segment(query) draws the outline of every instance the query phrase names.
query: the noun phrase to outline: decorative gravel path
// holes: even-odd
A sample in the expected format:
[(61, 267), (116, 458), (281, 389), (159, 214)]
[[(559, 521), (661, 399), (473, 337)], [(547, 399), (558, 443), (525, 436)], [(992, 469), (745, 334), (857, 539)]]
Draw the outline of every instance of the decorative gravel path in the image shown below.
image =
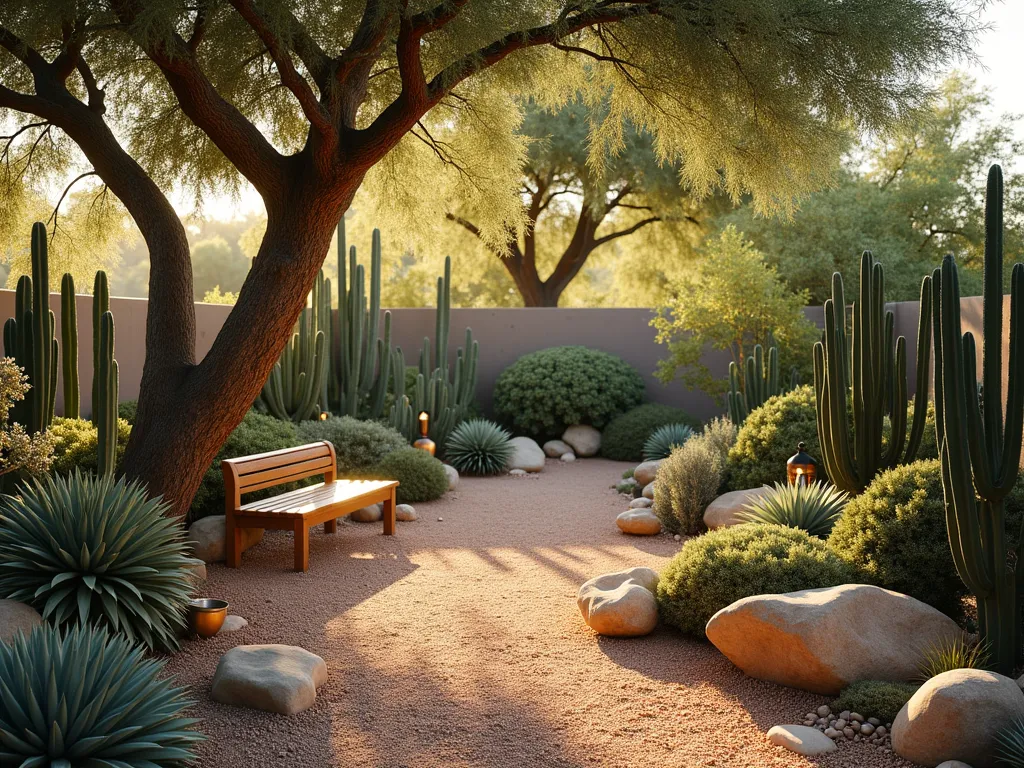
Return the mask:
[[(660, 569), (681, 545), (667, 535), (639, 539), (620, 534), (613, 519), (627, 505), (609, 486), (626, 465), (592, 458), (567, 465), (551, 459), (541, 476), (462, 479), (458, 490), (437, 502), (416, 505), (420, 521), (399, 524), (396, 537), (382, 537), (380, 524), (344, 523), (333, 537), (313, 532), (308, 573), (292, 572), (291, 535), (269, 531), (261, 544), (245, 554), (239, 571), (212, 565), (202, 595), (226, 598), (250, 626), (206, 641), (189, 641), (167, 668), (192, 689), (208, 740), (201, 750), (202, 766), (221, 768), (364, 766), (395, 768), (672, 767), (823, 766), (827, 768), (905, 768), (912, 765), (865, 744), (846, 744), (830, 756), (812, 762), (766, 743), (764, 734), (773, 724), (801, 722), (804, 714), (827, 702), (823, 698), (746, 678), (711, 646), (663, 628), (643, 639), (599, 639), (583, 624), (574, 601), (579, 584), (598, 573), (639, 565)], [(311, 710), (288, 718), (210, 702), (209, 689), (219, 656), (236, 644), (281, 643), (301, 646), (325, 658), (330, 674)]]

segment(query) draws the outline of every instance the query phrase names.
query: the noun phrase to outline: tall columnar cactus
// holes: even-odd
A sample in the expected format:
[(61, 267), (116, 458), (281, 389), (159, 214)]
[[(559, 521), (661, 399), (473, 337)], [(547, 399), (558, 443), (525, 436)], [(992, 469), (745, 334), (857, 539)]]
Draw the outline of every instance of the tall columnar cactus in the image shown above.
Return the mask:
[(78, 333), (75, 284), (71, 274), (64, 273), (61, 285), (61, 340), (64, 417), (77, 419), (80, 415), (80, 397), (78, 355)]
[(346, 241), (344, 219), (338, 225), (337, 251), (338, 261), (338, 305), (340, 341), (336, 363), (331, 371), (331, 409), (337, 413), (354, 417), (363, 415), (372, 419), (379, 419), (383, 414), (393, 355), (391, 344), (391, 312), (385, 312), (383, 338), (379, 337), (382, 260), (381, 236), (377, 228), (372, 233), (369, 295), (367, 303), (364, 266), (358, 263), (355, 245), (348, 249), (346, 267)]
[[(907, 436), (906, 339), (902, 336), (894, 339), (894, 315), (884, 307), (884, 278), (882, 266), (866, 251), (861, 260), (859, 299), (853, 305), (853, 319), (849, 341), (845, 326), (845, 300), (842, 277), (838, 272), (833, 275), (832, 298), (825, 303), (825, 327), (822, 340), (814, 346), (814, 377), (818, 434), (827, 475), (837, 487), (852, 494), (861, 493), (878, 472), (915, 460), (925, 426), (931, 339), (931, 278), (925, 277), (922, 283), (918, 338), (915, 399), (914, 420)], [(891, 433), (887, 447), (882, 437), (885, 416), (890, 419)], [(852, 421), (848, 409), (848, 401), (852, 403)]]
[(96, 272), (94, 283), (92, 315), (93, 319), (93, 361), (92, 408), (91, 419), (94, 425), (99, 425), (97, 414), (103, 394), (100, 390), (98, 378), (96, 373), (99, 369), (100, 361), (101, 320), (104, 314), (109, 311), (109, 292), (107, 276), (103, 270)]
[(297, 329), (270, 374), (257, 401), (258, 408), (282, 420), (301, 421), (315, 418), (326, 404), (325, 380), (328, 373), (328, 359), (327, 336), (330, 320), (329, 283), (321, 271), (316, 278), (311, 296), (311, 305), (301, 312)]
[(97, 450), (99, 475), (113, 476), (116, 464), (118, 425), (118, 365), (114, 357), (114, 325), (113, 316), (110, 311), (105, 311), (100, 318), (98, 328), (99, 354), (97, 367), (94, 373), (94, 388), (97, 398), (94, 402), (94, 420), (97, 426), (98, 439)]
[[(742, 377), (740, 366), (731, 361), (729, 368), (729, 391), (727, 395), (728, 411), (732, 422), (738, 426), (743, 423), (751, 411), (763, 405), (769, 398), (787, 391), (787, 386), (781, 379), (778, 347), (773, 337), (769, 334), (767, 358), (761, 345), (755, 345), (753, 353), (745, 358)], [(792, 389), (799, 384), (798, 370), (794, 366), (790, 372), (788, 388)]]
[(962, 332), (958, 272), (954, 258), (948, 255), (933, 276), (936, 343), (935, 389), (937, 438), (940, 449), (947, 528), (957, 573), (977, 597), (980, 638), (989, 647), (996, 671), (1009, 675), (1022, 657), (1022, 597), (1024, 593), (1024, 536), (1020, 536), (1010, 559), (1004, 502), (1018, 477), (1024, 421), (1024, 264), (1015, 263), (1011, 276), (1008, 383), (1004, 424), (1002, 386), (1003, 297), (1003, 184), (1000, 166), (990, 167), (986, 201), (982, 364), (983, 404), (979, 400), (975, 335)]

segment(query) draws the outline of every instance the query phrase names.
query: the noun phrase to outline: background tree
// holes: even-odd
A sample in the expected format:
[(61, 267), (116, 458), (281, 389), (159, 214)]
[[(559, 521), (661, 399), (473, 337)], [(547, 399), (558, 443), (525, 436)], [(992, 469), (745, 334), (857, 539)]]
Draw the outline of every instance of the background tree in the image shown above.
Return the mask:
[(694, 276), (675, 284), (672, 301), (660, 308), (652, 324), (657, 330), (657, 342), (667, 345), (669, 356), (659, 363), (656, 375), (667, 384), (679, 375), (687, 387), (718, 397), (727, 390), (728, 380), (722, 373), (713, 373), (702, 360), (705, 349), (727, 350), (742, 371), (743, 362), (758, 343), (767, 350), (770, 335), (778, 342), (781, 370), (788, 371), (795, 365), (801, 372), (802, 381), (808, 379), (812, 346), (818, 335), (816, 327), (803, 313), (808, 301), (807, 292), (790, 290), (775, 268), (766, 264), (763, 255), (732, 226), (706, 243), (703, 256)]
[[(443, 216), (453, 200), (476, 196), (491, 200), (477, 226), (486, 245), (499, 245), (524, 224), (517, 189), (525, 142), (513, 132), (520, 118), (516, 94), (536, 93), (546, 107), (578, 95), (592, 107), (608, 104), (588, 136), (594, 166), (622, 143), (626, 119), (653, 132), (661, 160), (680, 164), (682, 182), (698, 196), (719, 187), (735, 198), (748, 192), (760, 211), (779, 210), (823, 182), (821, 158), (832, 155), (848, 122), (877, 128), (902, 119), (926, 97), (925, 74), (969, 49), (978, 23), (956, 0), (781, 0), (771, 3), (725, 0), (707, 6), (681, 0), (499, 3), (482, 0), (371, 0), (339, 3), (320, 0), (8, 0), (0, 5), (0, 108), (14, 112), (16, 142), (34, 142), (43, 130), (53, 133), (34, 156), (43, 175), (58, 167), (95, 173), (124, 204), (147, 244), (151, 261), (145, 361), (136, 422), (122, 467), (183, 512), (219, 446), (249, 408), (290, 334), (339, 221), (363, 182), (403, 217)], [(234, 307), (205, 358), (196, 362), (192, 278), (187, 235), (163, 190), (186, 184), (198, 194), (237, 187), (244, 178), (262, 197), (268, 217), (266, 232)], [(2, 194), (21, 195), (20, 182), (7, 185)]]
[[(653, 136), (627, 119), (616, 147), (609, 146), (599, 165), (594, 163), (587, 143), (591, 125), (596, 119), (587, 103), (578, 98), (557, 109), (548, 111), (529, 99), (524, 106), (524, 119), (517, 133), (530, 140), (519, 193), (523, 201), (523, 226), (501, 248), (491, 247), (513, 280), (525, 306), (557, 306), (566, 287), (576, 278), (593, 252), (621, 238), (636, 235), (646, 227), (671, 228), (681, 243), (703, 239), (705, 221), (716, 208), (710, 199), (695, 199), (681, 183), (679, 163), (665, 163), (655, 148)], [(477, 237), (481, 229), (473, 222), (480, 216), (474, 201), (468, 201), (461, 210), (447, 213), (449, 219)], [(679, 258), (678, 248), (671, 256)]]
[(191, 257), (193, 277), (193, 292), (196, 301), (202, 301), (205, 295), (216, 288), (235, 293), (240, 289), (251, 265), (244, 255), (232, 249), (223, 237), (218, 236), (197, 242), (191, 249)]
[[(743, 231), (794, 290), (807, 290), (813, 303), (819, 304), (831, 296), (831, 274), (837, 270), (848, 276), (857, 274), (861, 252), (869, 248), (885, 266), (887, 299), (918, 300), (922, 276), (939, 264), (944, 253), (957, 254), (964, 295), (980, 294), (984, 226), (983, 203), (987, 168), (991, 163), (1019, 158), (1024, 147), (1014, 136), (1020, 118), (1008, 114), (994, 123), (986, 114), (990, 96), (965, 75), (955, 73), (946, 79), (925, 112), (887, 137), (874, 137), (851, 148), (834, 188), (810, 195), (788, 221), (759, 217), (748, 205), (721, 218), (722, 225), (733, 224)], [(1024, 243), (1024, 176), (1018, 172), (1006, 176), (1007, 259), (1017, 259)]]

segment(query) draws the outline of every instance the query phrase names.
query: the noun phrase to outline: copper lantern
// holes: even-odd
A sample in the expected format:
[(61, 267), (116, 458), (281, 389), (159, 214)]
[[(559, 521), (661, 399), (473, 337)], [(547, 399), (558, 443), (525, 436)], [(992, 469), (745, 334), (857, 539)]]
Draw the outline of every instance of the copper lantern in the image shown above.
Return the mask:
[(420, 413), (418, 418), (421, 437), (413, 443), (413, 447), (428, 452), (431, 456), (435, 456), (436, 446), (435, 442), (428, 437), (429, 423), (429, 415), (426, 411)]
[(798, 452), (787, 461), (787, 477), (789, 485), (809, 485), (815, 482), (817, 463), (815, 459), (805, 452), (806, 445), (803, 441), (797, 445)]

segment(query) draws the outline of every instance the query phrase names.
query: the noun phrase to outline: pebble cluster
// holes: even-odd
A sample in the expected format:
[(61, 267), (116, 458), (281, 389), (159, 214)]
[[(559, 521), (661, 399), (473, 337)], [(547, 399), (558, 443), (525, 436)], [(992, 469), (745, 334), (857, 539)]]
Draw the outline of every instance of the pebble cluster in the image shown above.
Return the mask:
[(891, 750), (891, 740), (890, 735), (891, 723), (884, 724), (878, 719), (873, 717), (865, 718), (857, 712), (844, 711), (838, 714), (833, 713), (828, 705), (821, 705), (816, 712), (806, 713), (803, 725), (816, 728), (830, 738), (838, 742), (846, 740), (858, 742), (863, 741), (887, 750)]

